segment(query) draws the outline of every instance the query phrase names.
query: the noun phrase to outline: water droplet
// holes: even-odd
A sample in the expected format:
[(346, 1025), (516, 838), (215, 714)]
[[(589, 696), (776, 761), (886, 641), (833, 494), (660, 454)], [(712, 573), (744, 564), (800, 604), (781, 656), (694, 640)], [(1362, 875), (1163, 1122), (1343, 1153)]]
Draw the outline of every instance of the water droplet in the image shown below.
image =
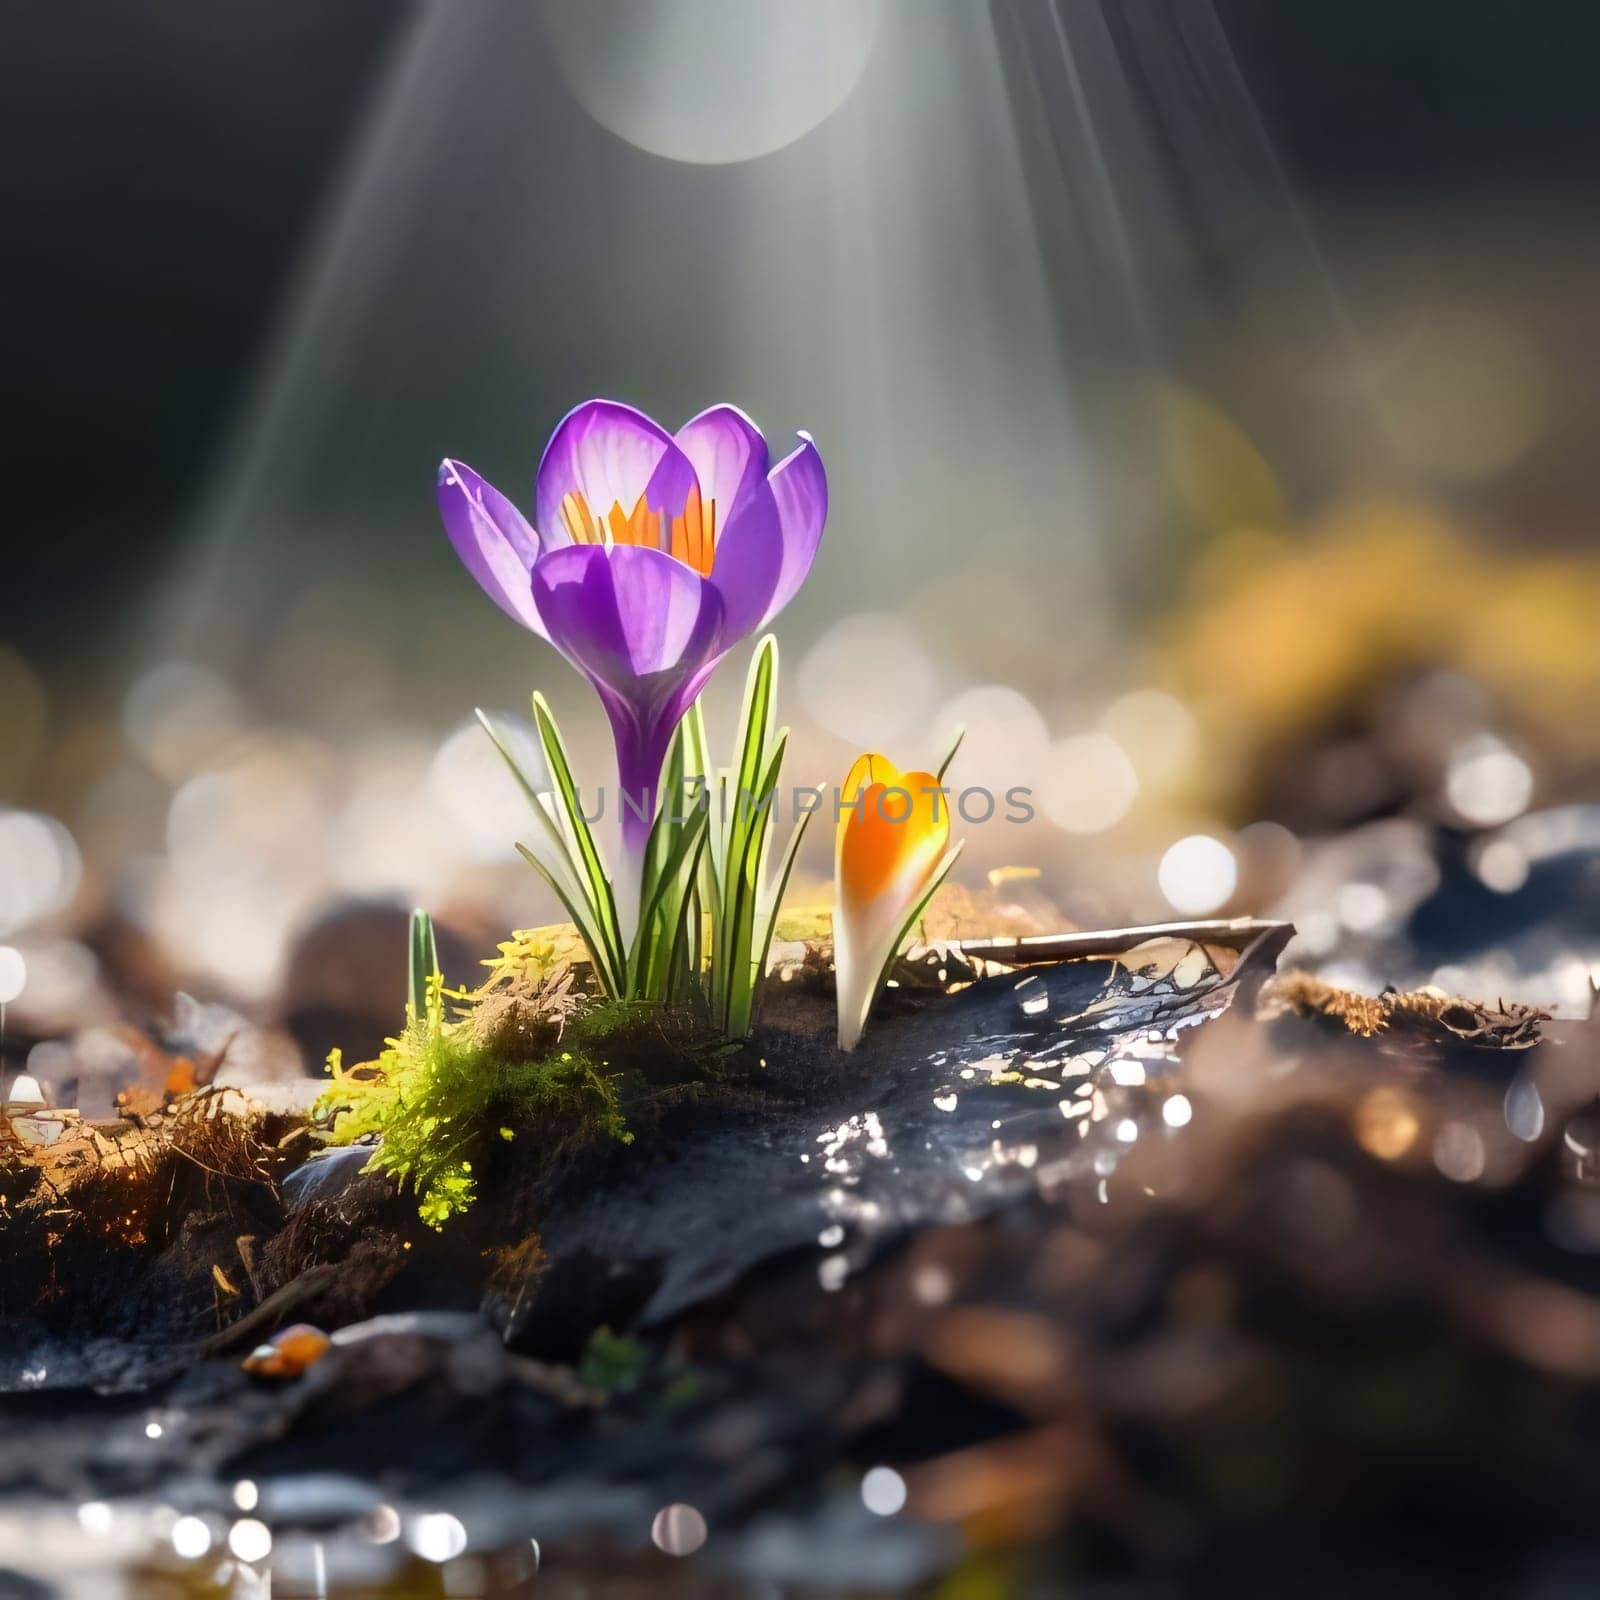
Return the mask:
[(1030, 975), (1019, 981), (1014, 988), (1022, 1011), (1027, 1016), (1040, 1016), (1049, 1010), (1049, 998), (1047, 988), (1039, 977)]
[(826, 1258), (818, 1265), (818, 1282), (825, 1292), (836, 1292), (842, 1288), (848, 1277), (848, 1261), (843, 1255), (834, 1255)]

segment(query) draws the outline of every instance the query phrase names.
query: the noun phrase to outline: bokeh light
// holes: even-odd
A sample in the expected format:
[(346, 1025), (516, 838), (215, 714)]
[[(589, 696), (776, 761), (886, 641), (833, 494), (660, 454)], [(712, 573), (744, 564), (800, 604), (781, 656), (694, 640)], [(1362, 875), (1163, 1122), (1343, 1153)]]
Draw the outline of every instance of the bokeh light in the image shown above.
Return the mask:
[(889, 1466), (877, 1466), (868, 1470), (861, 1482), (861, 1499), (867, 1510), (878, 1516), (891, 1516), (903, 1509), (907, 1499), (907, 1487), (902, 1475)]
[(680, 1557), (692, 1555), (707, 1543), (708, 1529), (704, 1516), (696, 1507), (681, 1502), (662, 1507), (653, 1520), (650, 1532), (652, 1541), (658, 1549), (669, 1555)]
[(223, 675), (199, 662), (177, 660), (164, 662), (148, 670), (131, 685), (124, 703), (123, 724), (130, 744), (156, 773), (171, 783), (180, 783), (217, 757), (242, 729), (242, 707), (238, 696)]
[(188, 1515), (178, 1518), (171, 1529), (170, 1538), (174, 1553), (184, 1560), (197, 1560), (207, 1554), (213, 1543), (212, 1533), (208, 1525), (199, 1517)]
[(78, 889), (82, 867), (78, 846), (67, 829), (51, 817), (21, 810), (0, 810), (0, 936), (16, 933), (65, 909)]
[(0, 1007), (14, 1002), (21, 996), (27, 983), (28, 973), (27, 964), (21, 952), (13, 947), (0, 945)]
[(459, 1518), (447, 1512), (433, 1512), (420, 1515), (413, 1519), (406, 1531), (407, 1541), (413, 1551), (424, 1560), (438, 1564), (451, 1561), (466, 1550), (468, 1542), (466, 1529)]
[(1186, 915), (1199, 915), (1215, 911), (1227, 903), (1233, 894), (1238, 880), (1237, 861), (1227, 845), (1210, 835), (1196, 834), (1175, 841), (1162, 855), (1157, 871), (1157, 880), (1163, 895), (1174, 910)]
[(1057, 742), (1051, 751), (1041, 793), (1044, 811), (1059, 827), (1072, 834), (1096, 834), (1115, 826), (1128, 812), (1139, 792), (1139, 778), (1122, 745), (1103, 731), (1075, 734)]
[(227, 1540), (228, 1548), (237, 1559), (248, 1564), (256, 1564), (264, 1561), (271, 1552), (273, 1544), (271, 1531), (263, 1522), (252, 1518), (242, 1518), (231, 1525)]
[[(445, 830), (482, 862), (515, 861), (515, 840), (527, 836), (532, 823), (528, 798), (481, 725), (474, 718), (459, 725), (441, 742), (430, 764), (427, 779), (429, 798), (435, 802), (435, 831)], [(490, 718), (498, 735), (536, 790), (548, 786), (542, 752), (531, 721), (508, 713), (492, 712)]]
[(1198, 751), (1199, 730), (1192, 714), (1182, 702), (1170, 694), (1156, 689), (1133, 690), (1117, 699), (1107, 709), (1102, 719), (1102, 728), (1126, 753), (1142, 783), (1158, 789), (1172, 788), (1186, 777)]
[(1446, 780), (1446, 795), (1455, 812), (1466, 821), (1482, 826), (1500, 825), (1523, 813), (1532, 798), (1534, 786), (1533, 773), (1524, 759), (1500, 740), (1486, 734), (1467, 741), (1450, 756)]
[(860, 749), (890, 750), (912, 730), (924, 730), (937, 700), (938, 670), (911, 624), (893, 613), (858, 613), (833, 622), (801, 660), (795, 681), (801, 705), (818, 727)]
[(696, 164), (727, 164), (771, 154), (805, 135), (834, 112), (854, 90), (866, 66), (878, 26), (878, 0), (815, 0), (801, 8), (776, 0), (543, 0), (542, 12), (556, 59), (571, 91), (589, 114), (619, 137), (654, 155)]

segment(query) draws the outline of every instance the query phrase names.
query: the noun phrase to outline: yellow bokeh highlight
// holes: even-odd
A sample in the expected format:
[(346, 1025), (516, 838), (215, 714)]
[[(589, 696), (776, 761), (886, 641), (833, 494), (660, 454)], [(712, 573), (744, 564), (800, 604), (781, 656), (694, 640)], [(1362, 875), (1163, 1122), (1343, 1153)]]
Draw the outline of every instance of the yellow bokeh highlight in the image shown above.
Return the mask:
[(1554, 750), (1583, 755), (1600, 752), (1600, 720), (1581, 714), (1600, 687), (1600, 559), (1576, 555), (1526, 555), (1480, 545), (1434, 509), (1411, 503), (1386, 501), (1346, 504), (1296, 539), (1252, 529), (1238, 529), (1213, 541), (1193, 567), (1187, 601), (1172, 617), (1154, 645), (1153, 677), (1172, 685), (1199, 718), (1208, 763), (1239, 762), (1328, 721), (1384, 684), (1414, 672), (1451, 669), (1486, 686)]

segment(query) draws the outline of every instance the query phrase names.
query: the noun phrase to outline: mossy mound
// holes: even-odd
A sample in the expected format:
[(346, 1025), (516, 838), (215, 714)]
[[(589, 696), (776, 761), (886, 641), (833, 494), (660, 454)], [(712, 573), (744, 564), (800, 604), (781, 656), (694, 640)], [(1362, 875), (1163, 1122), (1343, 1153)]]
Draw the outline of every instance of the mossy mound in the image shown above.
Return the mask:
[(504, 947), (487, 983), (477, 992), (447, 991), (435, 980), (421, 1016), (414, 1015), (376, 1060), (346, 1069), (336, 1051), (328, 1064), (334, 1081), (316, 1105), (335, 1146), (378, 1140), (366, 1171), (388, 1175), (415, 1198), (420, 1219), (436, 1230), (471, 1207), (486, 1166), (501, 1146), (537, 1140), (535, 1152), (519, 1151), (520, 1187), (525, 1190), (581, 1152), (611, 1142), (632, 1143), (634, 1122), (654, 1120), (664, 1104), (698, 1092), (714, 1073), (719, 1050), (690, 1011), (604, 999), (585, 990), (580, 967), (537, 943)]

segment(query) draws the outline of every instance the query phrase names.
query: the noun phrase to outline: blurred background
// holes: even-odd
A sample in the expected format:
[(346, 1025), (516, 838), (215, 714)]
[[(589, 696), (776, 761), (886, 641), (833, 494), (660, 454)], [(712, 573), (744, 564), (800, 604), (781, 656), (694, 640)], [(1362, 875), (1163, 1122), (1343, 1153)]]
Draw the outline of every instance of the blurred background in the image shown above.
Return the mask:
[[(471, 719), (480, 704), (514, 726), (535, 687), (551, 697), (589, 785), (611, 781), (609, 742), (586, 685), (478, 593), (438, 528), (431, 485), (440, 456), (461, 457), (526, 506), (544, 440), (574, 402), (610, 394), (675, 425), (716, 399), (741, 404), (775, 443), (812, 431), (831, 475), (832, 515), (813, 576), (779, 622), (792, 783), (832, 784), (864, 746), (923, 765), (966, 723), (954, 783), (1033, 790), (1033, 822), (972, 824), (950, 919), (970, 934), (1257, 912), (1294, 917), (1297, 961), (1356, 988), (1425, 983), (1584, 1014), (1600, 967), (1600, 549), (1591, 530), (1600, 311), (1594, 292), (1600, 11), (1582, 1), (1412, 0), (576, 0), (236, 5), (16, 9), (0, 57), (11, 489), (0, 617), (0, 1063), (86, 1104), (127, 1065), (122, 1023), (173, 1022), (176, 991), (260, 1025), (252, 1072), (316, 1071), (328, 1046), (370, 1047), (402, 1004), (405, 907), (435, 910), (450, 977), (557, 909), (514, 853), (522, 805)], [(714, 740), (729, 741), (746, 650), (707, 693)], [(816, 829), (791, 897), (824, 900), (831, 837)]]

